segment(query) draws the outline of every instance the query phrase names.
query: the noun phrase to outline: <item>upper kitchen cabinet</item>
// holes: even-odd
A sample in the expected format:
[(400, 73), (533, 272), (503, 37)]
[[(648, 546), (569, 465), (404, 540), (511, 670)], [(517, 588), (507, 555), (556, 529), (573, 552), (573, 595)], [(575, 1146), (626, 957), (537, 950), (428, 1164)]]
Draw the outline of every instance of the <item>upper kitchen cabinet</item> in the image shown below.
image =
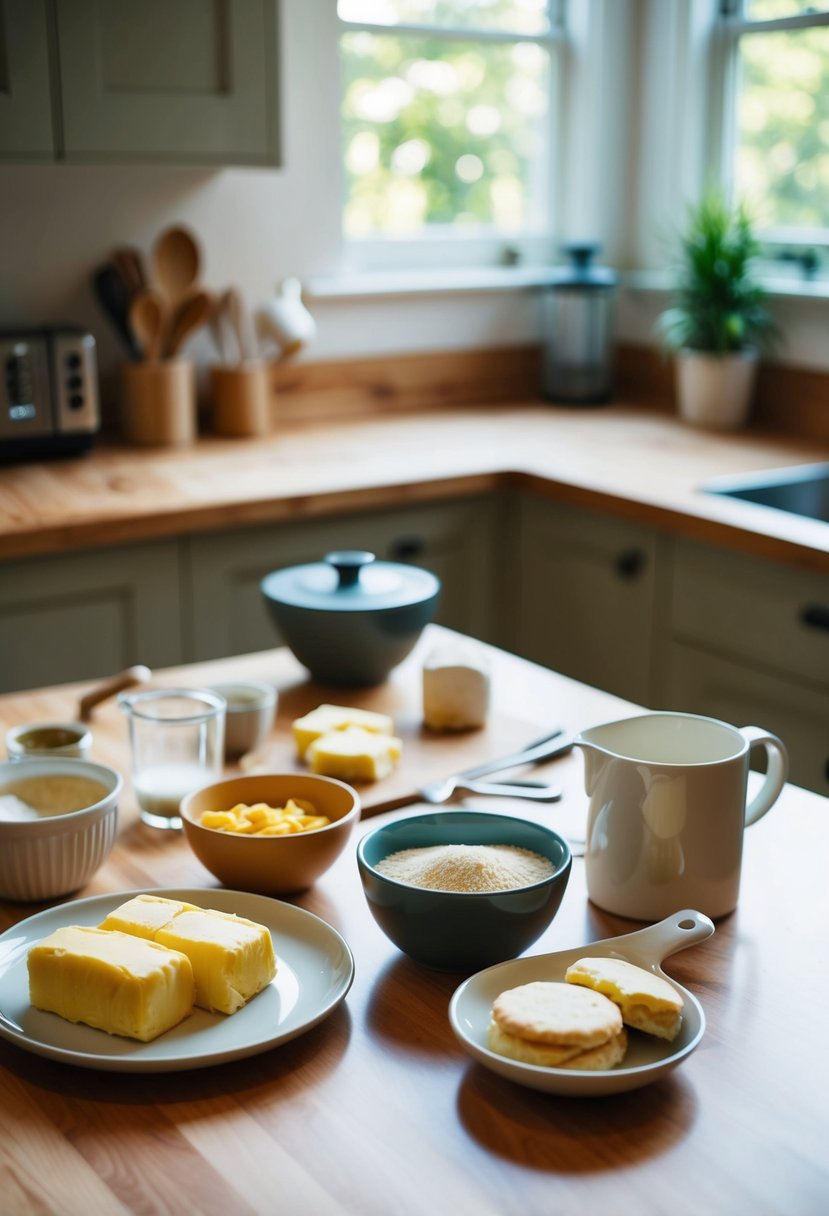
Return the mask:
[(30, 4), (28, 0), (5, 0), (5, 69), (13, 106), (1, 130), (4, 159), (42, 158), (45, 136), (30, 133), (31, 115), (21, 115), (18, 126), (16, 96), (32, 96), (53, 125), (50, 159), (115, 163), (143, 162), (216, 165), (273, 165), (278, 163), (277, 0), (94, 0), (55, 0), (50, 4)]
[(0, 157), (8, 159), (52, 160), (55, 148), (51, 98), (49, 42), (46, 0), (6, 0), (0, 7)]

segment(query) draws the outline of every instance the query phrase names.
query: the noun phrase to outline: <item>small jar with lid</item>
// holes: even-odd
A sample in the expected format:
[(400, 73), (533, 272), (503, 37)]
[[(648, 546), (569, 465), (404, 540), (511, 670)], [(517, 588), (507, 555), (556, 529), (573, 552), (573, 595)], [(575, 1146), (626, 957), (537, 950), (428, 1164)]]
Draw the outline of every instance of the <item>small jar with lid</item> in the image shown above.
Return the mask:
[(552, 271), (543, 291), (544, 326), (543, 361), (543, 395), (548, 400), (565, 404), (597, 404), (608, 401), (612, 394), (612, 330), (613, 308), (618, 280), (615, 270), (593, 263), (601, 247), (588, 243), (575, 243), (562, 247), (569, 263)]

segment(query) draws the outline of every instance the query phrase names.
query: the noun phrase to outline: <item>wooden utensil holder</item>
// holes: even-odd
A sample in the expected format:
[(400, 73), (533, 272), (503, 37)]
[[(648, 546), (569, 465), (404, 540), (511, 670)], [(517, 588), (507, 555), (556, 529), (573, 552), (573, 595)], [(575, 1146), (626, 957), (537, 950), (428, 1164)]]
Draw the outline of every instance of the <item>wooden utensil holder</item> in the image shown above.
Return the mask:
[(160, 361), (124, 364), (122, 376), (122, 404), (121, 417), (122, 433), (127, 442), (141, 446), (184, 446), (193, 442), (197, 434), (197, 407), (195, 371), (192, 362), (182, 359), (169, 359)]
[(230, 366), (217, 366), (211, 369), (212, 428), (215, 434), (230, 437), (248, 437), (265, 435), (270, 429), (270, 377), (268, 364), (260, 361), (252, 361)]

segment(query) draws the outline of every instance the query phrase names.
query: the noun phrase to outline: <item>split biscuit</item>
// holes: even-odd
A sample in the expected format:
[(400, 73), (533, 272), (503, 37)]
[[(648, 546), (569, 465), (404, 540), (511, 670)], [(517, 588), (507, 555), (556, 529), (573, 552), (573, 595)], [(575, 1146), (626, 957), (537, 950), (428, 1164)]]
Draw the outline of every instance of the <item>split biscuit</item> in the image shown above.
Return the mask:
[(575, 1049), (576, 1054), (606, 1043), (622, 1030), (622, 1016), (617, 1006), (602, 994), (583, 988), (555, 982), (536, 981), (501, 993), (494, 1001), (491, 1018), (501, 1032), (538, 1046)]
[(567, 969), (566, 979), (569, 984), (578, 985), (605, 996), (618, 1006), (625, 1024), (671, 1042), (676, 1037), (681, 1027), (683, 999), (667, 981), (649, 971), (621, 959), (588, 957), (579, 960)]

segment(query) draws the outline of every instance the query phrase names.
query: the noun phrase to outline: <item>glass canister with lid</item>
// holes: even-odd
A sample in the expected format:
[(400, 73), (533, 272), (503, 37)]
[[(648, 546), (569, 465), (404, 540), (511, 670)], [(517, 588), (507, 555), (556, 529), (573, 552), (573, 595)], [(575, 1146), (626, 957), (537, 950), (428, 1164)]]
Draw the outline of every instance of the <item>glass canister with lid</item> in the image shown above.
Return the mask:
[(564, 245), (563, 251), (569, 259), (567, 264), (553, 270), (543, 290), (544, 341), (543, 346), (543, 395), (548, 401), (570, 404), (599, 404), (610, 399), (613, 387), (612, 334), (613, 306), (619, 278), (614, 270), (594, 263), (601, 246), (583, 242)]

